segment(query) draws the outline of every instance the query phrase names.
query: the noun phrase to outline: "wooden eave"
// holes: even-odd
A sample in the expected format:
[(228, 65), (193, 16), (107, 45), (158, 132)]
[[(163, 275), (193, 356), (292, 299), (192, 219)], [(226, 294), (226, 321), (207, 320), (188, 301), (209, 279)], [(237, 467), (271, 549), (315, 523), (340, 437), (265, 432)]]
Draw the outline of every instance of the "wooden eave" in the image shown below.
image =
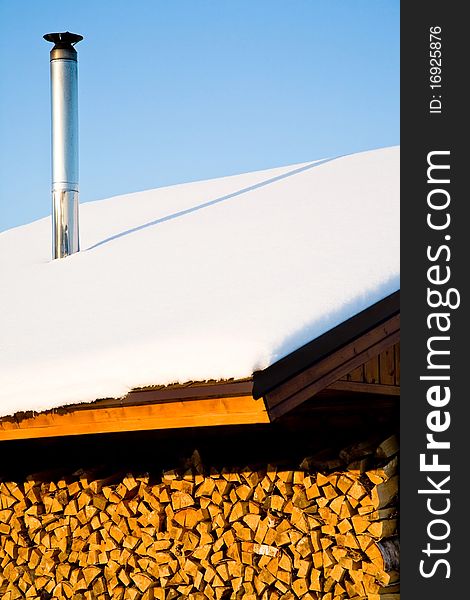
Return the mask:
[(8, 440), (131, 431), (224, 425), (238, 425), (268, 423), (269, 419), (263, 400), (254, 399), (251, 392), (253, 382), (246, 380), (235, 382), (227, 382), (215, 384), (193, 384), (135, 390), (122, 399), (105, 399), (93, 403), (74, 405), (37, 414), (25, 413), (0, 419), (0, 440)]
[(398, 342), (400, 338), (400, 293), (396, 292), (358, 314), (264, 370), (254, 373), (253, 395), (256, 399), (263, 396), (270, 419), (273, 420), (291, 411), (326, 388), (341, 391), (387, 395), (399, 395), (399, 388), (395, 385), (382, 385), (340, 380), (347, 374)]
[(254, 373), (253, 378), (238, 381), (210, 382), (193, 382), (183, 385), (164, 386), (133, 390), (122, 399), (105, 399), (90, 403), (74, 405), (39, 413), (19, 413), (11, 417), (0, 418), (0, 441), (5, 440), (177, 428), (229, 425), (266, 424), (291, 411), (325, 389), (331, 392), (365, 395), (397, 396), (400, 386), (348, 380), (346, 375), (399, 341), (399, 291), (319, 337), (263, 371)]

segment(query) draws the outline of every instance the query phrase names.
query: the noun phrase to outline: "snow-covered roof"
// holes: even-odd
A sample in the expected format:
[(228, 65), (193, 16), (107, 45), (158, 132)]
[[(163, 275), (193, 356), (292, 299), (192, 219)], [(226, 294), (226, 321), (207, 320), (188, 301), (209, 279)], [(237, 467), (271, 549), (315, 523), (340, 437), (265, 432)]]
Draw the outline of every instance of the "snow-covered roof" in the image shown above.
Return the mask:
[(399, 288), (399, 147), (394, 147), (335, 158), (151, 190), (83, 204), (80, 209), (81, 252), (65, 259), (51, 261), (51, 229), (49, 217), (2, 233), (0, 237), (0, 416), (28, 410), (41, 410), (103, 398), (123, 396), (133, 388), (175, 382), (249, 377)]

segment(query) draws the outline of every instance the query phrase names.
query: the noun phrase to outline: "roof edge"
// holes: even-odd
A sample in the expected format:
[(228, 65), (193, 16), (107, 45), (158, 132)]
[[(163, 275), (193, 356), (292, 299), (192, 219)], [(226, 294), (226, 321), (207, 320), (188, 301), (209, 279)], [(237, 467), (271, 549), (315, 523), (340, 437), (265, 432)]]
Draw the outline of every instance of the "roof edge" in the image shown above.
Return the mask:
[(253, 373), (253, 397), (257, 399), (261, 397), (286, 381), (345, 345), (351, 342), (400, 312), (400, 289), (379, 301), (308, 343), (264, 369)]

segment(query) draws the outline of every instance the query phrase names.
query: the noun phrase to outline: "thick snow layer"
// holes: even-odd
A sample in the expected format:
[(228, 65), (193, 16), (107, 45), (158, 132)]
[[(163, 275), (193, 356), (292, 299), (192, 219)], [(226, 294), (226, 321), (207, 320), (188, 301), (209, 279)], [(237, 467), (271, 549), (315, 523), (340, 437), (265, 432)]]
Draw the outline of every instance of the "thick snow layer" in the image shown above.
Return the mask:
[(80, 207), (81, 252), (63, 260), (50, 261), (50, 218), (0, 233), (0, 416), (27, 410), (40, 410), (107, 397), (121, 397), (134, 387), (185, 381), (245, 377), (265, 367), (399, 288), (399, 147), (395, 147), (326, 160), (146, 191), (85, 204)]

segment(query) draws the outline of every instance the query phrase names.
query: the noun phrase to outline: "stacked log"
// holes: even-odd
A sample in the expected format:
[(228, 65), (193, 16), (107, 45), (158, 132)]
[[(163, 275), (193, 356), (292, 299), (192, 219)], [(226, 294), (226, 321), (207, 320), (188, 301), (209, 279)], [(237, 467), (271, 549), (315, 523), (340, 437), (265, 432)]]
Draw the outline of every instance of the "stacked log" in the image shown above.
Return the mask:
[(305, 600), (394, 600), (399, 599), (397, 521), (398, 462), (396, 437), (379, 445), (361, 444), (341, 452), (339, 458), (311, 457), (304, 460), (299, 469), (288, 469), (278, 465), (205, 470), (196, 451), (183, 469), (168, 470), (155, 480), (147, 474), (104, 477), (93, 471), (80, 471), (69, 477), (31, 475), (21, 482), (0, 481), (0, 597), (5, 600), (31, 599), (122, 600), (170, 600), (174, 598), (272, 600), (301, 598)]

